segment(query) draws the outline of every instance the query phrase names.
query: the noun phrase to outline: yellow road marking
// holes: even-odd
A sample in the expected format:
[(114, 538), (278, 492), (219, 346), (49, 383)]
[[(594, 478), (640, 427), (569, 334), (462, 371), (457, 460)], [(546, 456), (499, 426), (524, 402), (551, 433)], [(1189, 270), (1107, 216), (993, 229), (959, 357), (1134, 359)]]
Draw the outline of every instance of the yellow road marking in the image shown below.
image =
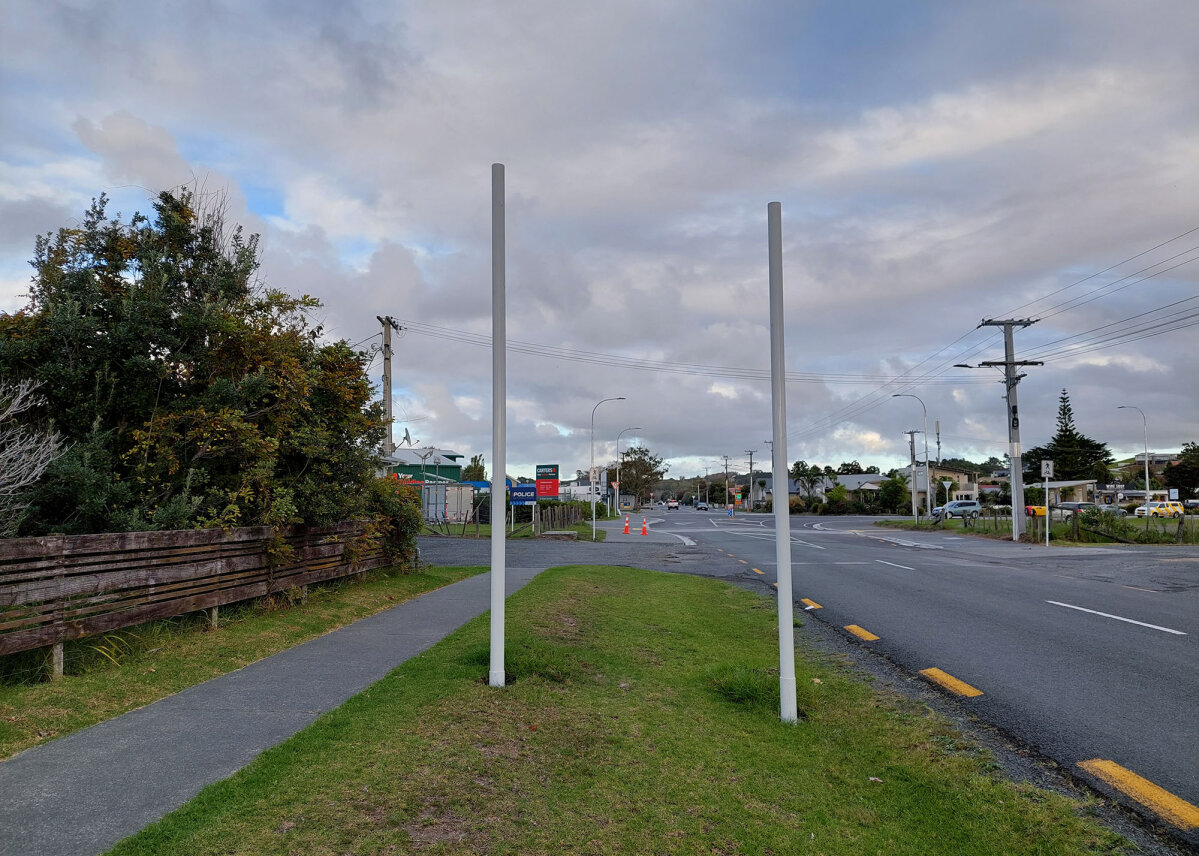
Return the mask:
[(1199, 829), (1199, 808), (1110, 760), (1094, 759), (1080, 762), (1078, 766), (1145, 806), (1174, 825), (1184, 830)]
[(811, 609), (820, 609), (823, 607), (821, 605), (810, 599), (806, 598), (802, 598), (801, 602)]
[(937, 668), (928, 668), (920, 671), (921, 675), (956, 694), (968, 697), (975, 697), (983, 695), (983, 692)]
[(764, 572), (756, 568), (752, 568), (752, 571), (756, 573), (761, 575), (765, 573)]
[(748, 564), (747, 560), (741, 559), (738, 560), (738, 561), (743, 564)]
[(844, 628), (856, 636), (866, 641), (874, 641), (881, 638), (857, 625), (850, 624)]

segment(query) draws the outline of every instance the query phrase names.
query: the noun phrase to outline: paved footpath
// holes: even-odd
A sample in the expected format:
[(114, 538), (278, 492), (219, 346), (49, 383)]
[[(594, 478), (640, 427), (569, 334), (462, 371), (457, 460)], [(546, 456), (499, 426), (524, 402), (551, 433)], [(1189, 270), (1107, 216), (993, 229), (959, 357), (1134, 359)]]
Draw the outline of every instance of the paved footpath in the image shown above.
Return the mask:
[[(490, 573), (441, 588), (288, 650), (97, 725), (28, 750), (0, 763), (0, 855), (14, 856), (95, 856), (182, 805), (207, 785), (223, 779), (249, 764), (258, 754), (282, 742), (490, 607)], [(678, 540), (653, 536), (621, 545), (556, 542), (507, 542), (507, 593), (514, 592), (547, 567), (563, 564), (625, 564), (679, 571)], [(489, 564), (489, 541), (421, 539), (423, 558), (431, 564)]]

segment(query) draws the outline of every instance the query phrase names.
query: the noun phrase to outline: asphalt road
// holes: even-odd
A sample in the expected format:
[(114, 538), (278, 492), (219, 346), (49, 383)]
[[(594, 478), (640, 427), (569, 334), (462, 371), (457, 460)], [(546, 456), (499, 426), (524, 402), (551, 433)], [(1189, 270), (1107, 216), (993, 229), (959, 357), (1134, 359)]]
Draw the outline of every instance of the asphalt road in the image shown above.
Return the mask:
[[(1199, 663), (1199, 550), (1187, 547), (1053, 548), (955, 536), (951, 533), (914, 533), (873, 527), (871, 518), (791, 518), (793, 592), (798, 608), (850, 635), (850, 624), (866, 632), (852, 639), (914, 674), (935, 667), (981, 694), (961, 697), (970, 712), (1054, 760), (1078, 776), (1151, 818), (1164, 819), (1195, 844), (1199, 827)], [(737, 563), (745, 577), (776, 582), (774, 516), (741, 514), (737, 517), (686, 510), (654, 512), (649, 525), (654, 534)]]

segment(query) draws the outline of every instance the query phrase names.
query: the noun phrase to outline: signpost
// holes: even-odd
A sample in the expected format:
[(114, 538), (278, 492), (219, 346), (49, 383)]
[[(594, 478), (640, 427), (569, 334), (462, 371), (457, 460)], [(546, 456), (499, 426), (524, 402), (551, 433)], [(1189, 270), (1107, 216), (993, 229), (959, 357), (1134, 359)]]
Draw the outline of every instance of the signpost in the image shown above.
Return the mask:
[[(512, 506), (522, 506), (529, 505), (534, 506), (533, 513), (533, 521), (534, 535), (536, 535), (536, 520), (537, 488), (535, 484), (513, 484), (509, 490), (509, 501)], [(514, 531), (515, 519), (515, 511), (513, 511), (512, 518), (511, 531)]]
[(537, 498), (537, 492), (536, 485), (530, 484), (514, 484), (510, 490), (510, 503), (513, 505), (532, 505), (536, 504)]
[(1043, 500), (1045, 504), (1045, 529), (1046, 527), (1045, 542), (1047, 548), (1049, 546), (1049, 542), (1051, 523), (1051, 514), (1048, 484), (1054, 473), (1054, 462), (1051, 460), (1041, 460), (1041, 472), (1044, 483), (1044, 496)]

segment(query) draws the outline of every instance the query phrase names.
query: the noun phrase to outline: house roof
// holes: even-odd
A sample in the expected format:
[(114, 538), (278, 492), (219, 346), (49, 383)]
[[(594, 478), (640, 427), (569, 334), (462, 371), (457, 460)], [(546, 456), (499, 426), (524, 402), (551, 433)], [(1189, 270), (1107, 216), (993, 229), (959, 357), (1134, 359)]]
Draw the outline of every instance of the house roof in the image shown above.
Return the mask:
[(877, 474), (846, 474), (848, 475), (837, 475), (837, 482), (846, 487), (847, 490), (854, 491), (863, 489), (874, 490), (879, 489), (879, 485), (888, 479), (885, 475)]

